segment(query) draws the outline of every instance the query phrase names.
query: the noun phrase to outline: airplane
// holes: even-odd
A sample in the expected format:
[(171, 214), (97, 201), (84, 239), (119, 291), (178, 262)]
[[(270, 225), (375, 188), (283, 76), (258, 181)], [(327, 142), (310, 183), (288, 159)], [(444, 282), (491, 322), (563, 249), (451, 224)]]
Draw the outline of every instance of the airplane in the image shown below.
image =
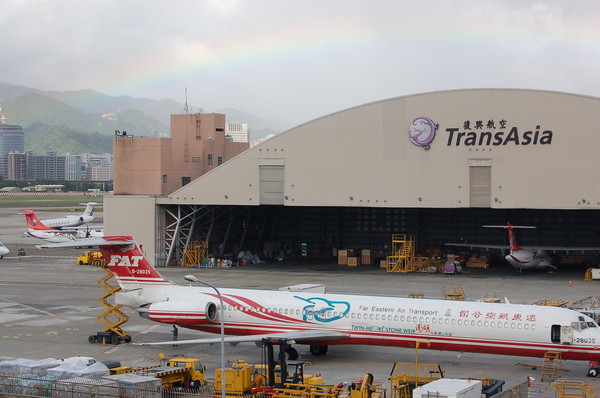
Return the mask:
[[(595, 376), (600, 372), (600, 326), (589, 316), (567, 308), (503, 303), (473, 302), (356, 295), (222, 288), (215, 292), (216, 288), (200, 286), (181, 286), (163, 278), (147, 259), (131, 236), (107, 236), (85, 239), (85, 246), (98, 247), (121, 289), (115, 295), (115, 304), (135, 309), (141, 317), (163, 324), (169, 324), (215, 334), (219, 336), (177, 341), (177, 344), (214, 344), (223, 341), (232, 344), (244, 342), (260, 343), (263, 338), (285, 338), (294, 343), (308, 345), (312, 355), (325, 355), (329, 345), (354, 344), (405, 347), (414, 347), (418, 341), (421, 348), (465, 352), (541, 357), (548, 351), (560, 351), (565, 359), (591, 361), (588, 375)], [(38, 245), (37, 248), (76, 247), (82, 243), (68, 242)], [(290, 344), (285, 351), (289, 359), (297, 359), (299, 352)], [(164, 341), (148, 344), (157, 345), (173, 345), (172, 341)], [(223, 321), (224, 336), (220, 336)], [(194, 276), (186, 276), (186, 280), (192, 280)], [(221, 309), (219, 297), (224, 304)]]
[(521, 247), (518, 243), (514, 231), (515, 228), (536, 228), (531, 226), (514, 226), (508, 221), (506, 226), (502, 225), (485, 225), (482, 227), (502, 228), (507, 229), (509, 245), (474, 244), (466, 243), (445, 243), (446, 246), (493, 249), (505, 251), (509, 251), (505, 258), (512, 266), (520, 270), (541, 270), (550, 268), (557, 269), (552, 263), (553, 259), (549, 252), (554, 252), (558, 251), (567, 252), (600, 252), (600, 247), (579, 247), (557, 246), (549, 246)]
[(79, 215), (69, 215), (65, 217), (41, 220), (38, 219), (33, 210), (25, 210), (33, 214), (32, 223), (34, 226), (40, 223), (45, 227), (56, 229), (61, 229), (77, 227), (84, 224), (88, 223), (94, 220), (93, 212), (95, 206), (99, 205), (99, 203), (93, 202), (88, 202), (85, 209), (83, 213)]
[(53, 243), (59, 243), (82, 239), (90, 237), (96, 237), (103, 236), (103, 232), (102, 229), (96, 229), (88, 227), (85, 230), (83, 229), (68, 228), (66, 227), (61, 230), (49, 227), (37, 218), (34, 211), (27, 209), (24, 212), (28, 229), (25, 233), (25, 235), (38, 239), (47, 241)]
[(0, 259), (2, 259), (4, 255), (8, 254), (9, 253), (9, 249), (1, 242), (0, 243)]

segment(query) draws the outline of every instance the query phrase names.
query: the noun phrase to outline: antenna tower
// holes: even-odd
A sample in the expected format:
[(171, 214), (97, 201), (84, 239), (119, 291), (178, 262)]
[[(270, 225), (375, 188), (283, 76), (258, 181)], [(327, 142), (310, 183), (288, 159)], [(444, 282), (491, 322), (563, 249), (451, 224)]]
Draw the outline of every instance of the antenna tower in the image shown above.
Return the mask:
[(189, 114), (189, 111), (187, 99), (187, 86), (185, 89), (185, 99), (184, 114)]

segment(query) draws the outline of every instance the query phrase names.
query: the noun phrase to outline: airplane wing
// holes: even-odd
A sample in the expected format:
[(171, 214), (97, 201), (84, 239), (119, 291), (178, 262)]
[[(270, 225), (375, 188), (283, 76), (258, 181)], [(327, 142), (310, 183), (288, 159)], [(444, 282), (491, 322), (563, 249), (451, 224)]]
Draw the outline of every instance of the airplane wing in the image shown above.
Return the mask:
[[(224, 336), (224, 342), (234, 345), (240, 343), (249, 342), (253, 342), (257, 344), (261, 343), (262, 339), (275, 337), (280, 338), (286, 338), (295, 342), (300, 343), (304, 341), (313, 341), (338, 340), (350, 337), (351, 334), (326, 330), (306, 330), (304, 331), (295, 331), (276, 333), (241, 336)], [(153, 345), (194, 344), (216, 344), (221, 342), (221, 336), (214, 337), (185, 340), (156, 342), (152, 343), (144, 342), (138, 342), (132, 344), (136, 345)]]
[(81, 247), (84, 246), (90, 247), (99, 246), (118, 246), (129, 245), (135, 243), (133, 239), (126, 239), (129, 237), (122, 237), (124, 239), (120, 239), (121, 237), (92, 237), (90, 238), (84, 238), (73, 241), (66, 242), (60, 243), (48, 243), (40, 245), (36, 245), (37, 249), (52, 248)]
[[(586, 252), (600, 252), (600, 247), (581, 247), (559, 246), (524, 246), (521, 248), (534, 251), (552, 251), (550, 252), (560, 251), (569, 253)], [(443, 245), (450, 246), (458, 247), (479, 248), (489, 249), (496, 250), (509, 250), (509, 246), (507, 245), (480, 244), (460, 243), (446, 243)]]
[(459, 247), (480, 248), (490, 249), (503, 250), (509, 250), (509, 246), (507, 245), (482, 244), (462, 243), (446, 243), (443, 245), (450, 246)]

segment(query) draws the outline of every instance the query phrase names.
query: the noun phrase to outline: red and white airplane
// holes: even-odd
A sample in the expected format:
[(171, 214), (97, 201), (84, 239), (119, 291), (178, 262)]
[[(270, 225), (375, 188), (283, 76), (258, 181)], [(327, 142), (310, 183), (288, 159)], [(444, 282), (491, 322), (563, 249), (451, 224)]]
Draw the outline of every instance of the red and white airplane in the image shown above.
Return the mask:
[[(356, 295), (236, 289), (219, 289), (223, 302), (224, 341), (233, 344), (244, 342), (259, 342), (266, 337), (286, 338), (298, 344), (310, 345), (310, 353), (317, 355), (326, 354), (329, 345), (354, 344), (406, 347), (414, 347), (418, 340), (421, 348), (466, 352), (542, 357), (549, 351), (560, 351), (565, 359), (596, 361), (600, 360), (600, 327), (592, 318), (573, 310), (555, 307), (499, 303), (471, 302)], [(220, 334), (221, 321), (219, 297), (211, 287), (180, 286), (163, 278), (146, 258), (131, 236), (107, 236), (84, 240), (86, 246), (97, 246), (122, 289), (115, 295), (115, 303), (135, 309), (143, 317), (159, 323), (172, 324), (205, 332)], [(221, 336), (180, 341), (176, 344), (220, 343)], [(65, 243), (38, 245), (37, 248), (74, 247), (83, 243), (69, 242)], [(297, 358), (298, 352), (291, 346), (286, 350), (291, 360)], [(588, 373), (592, 376), (597, 375), (600, 368), (593, 366)], [(151, 344), (173, 345), (172, 341)]]
[[(32, 237), (54, 243), (66, 242), (74, 240), (78, 240), (89, 237), (99, 236), (103, 236), (103, 229), (91, 228), (88, 227), (84, 229), (80, 227), (62, 227), (65, 229), (59, 229), (48, 227), (46, 224), (47, 219), (43, 221), (39, 220), (33, 210), (27, 209), (24, 212), (28, 229), (25, 234)], [(77, 217), (75, 216), (67, 216), (70, 217)]]
[(525, 228), (536, 229), (532, 226), (514, 226), (508, 221), (506, 226), (502, 225), (485, 225), (482, 227), (501, 228), (507, 229), (509, 245), (503, 245), (478, 244), (462, 243), (446, 243), (447, 246), (477, 248), (492, 249), (496, 249), (510, 252), (504, 257), (512, 266), (520, 270), (535, 270), (551, 268), (556, 268), (552, 263), (553, 259), (550, 252), (560, 252), (573, 253), (578, 252), (582, 253), (589, 252), (600, 252), (600, 247), (584, 247), (552, 246), (522, 247), (518, 244), (514, 231), (515, 228)]
[[(94, 219), (93, 213), (95, 205), (96, 207), (100, 203), (92, 202), (88, 202), (83, 213), (79, 215), (68, 215), (64, 217), (40, 220), (38, 219), (33, 210), (25, 210), (32, 213), (34, 217), (34, 223), (43, 223), (44, 227), (55, 229), (74, 228), (93, 221)], [(83, 205), (85, 203), (80, 203)]]

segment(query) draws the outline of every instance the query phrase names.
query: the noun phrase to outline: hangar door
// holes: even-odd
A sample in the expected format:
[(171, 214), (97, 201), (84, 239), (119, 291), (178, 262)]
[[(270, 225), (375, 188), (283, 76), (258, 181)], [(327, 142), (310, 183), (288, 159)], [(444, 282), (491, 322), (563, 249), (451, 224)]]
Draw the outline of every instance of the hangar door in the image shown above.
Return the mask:
[(284, 159), (259, 159), (260, 177), (260, 203), (264, 205), (284, 205)]
[(470, 159), (469, 163), (470, 175), (470, 207), (491, 207), (491, 159)]

